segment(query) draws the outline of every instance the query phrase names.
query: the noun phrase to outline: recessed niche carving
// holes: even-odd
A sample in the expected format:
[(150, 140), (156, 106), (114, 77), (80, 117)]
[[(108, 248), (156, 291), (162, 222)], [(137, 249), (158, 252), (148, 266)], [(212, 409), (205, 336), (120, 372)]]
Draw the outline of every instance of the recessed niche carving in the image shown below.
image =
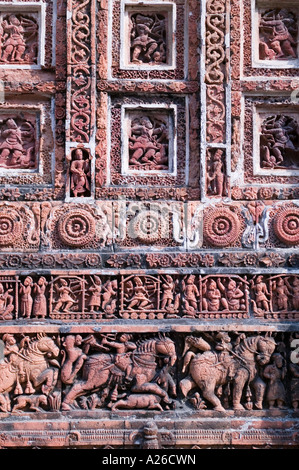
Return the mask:
[(124, 41), (122, 45), (123, 50), (121, 67), (124, 68), (162, 68), (170, 68), (174, 67), (174, 36), (175, 26), (174, 9), (175, 5), (171, 4), (157, 5), (155, 4), (138, 7), (127, 4), (124, 9), (123, 34)]
[(7, 64), (37, 64), (38, 58), (39, 26), (37, 15), (37, 13), (22, 13), (0, 12), (0, 31), (1, 47), (0, 62)]
[(46, 5), (38, 2), (34, 3), (24, 2), (15, 2), (8, 4), (1, 2), (0, 9), (0, 68), (23, 68), (21, 69), (39, 68), (45, 64), (45, 59), (46, 49), (45, 45), (46, 25), (45, 17), (46, 13)]
[(38, 142), (37, 129), (38, 124), (36, 115), (24, 112), (16, 113), (0, 113), (0, 168), (10, 170), (18, 169), (22, 170), (26, 169), (31, 170), (35, 170), (38, 165), (38, 150), (37, 146)]
[(299, 169), (299, 145), (298, 122), (291, 116), (283, 114), (267, 116), (261, 123), (260, 145), (261, 165), (262, 168), (271, 169)]
[(277, 60), (296, 59), (298, 56), (297, 48), (298, 22), (297, 14), (289, 9), (285, 8), (274, 8), (267, 10), (260, 11), (259, 32), (259, 58), (262, 60)]
[(78, 148), (71, 152), (70, 163), (70, 193), (71, 197), (89, 197), (91, 193), (91, 171), (90, 156), (88, 151), (84, 149)]
[(276, 175), (287, 176), (298, 175), (299, 169), (299, 145), (298, 122), (298, 115), (295, 107), (291, 108), (272, 106), (274, 107), (257, 108), (254, 114), (254, 137), (255, 141), (254, 148), (254, 175)]
[(174, 110), (167, 110), (155, 108), (127, 109), (124, 111), (123, 130), (123, 157), (122, 166), (123, 174), (135, 173), (173, 173), (175, 169), (174, 134)]
[(297, 5), (294, 1), (286, 2), (282, 5), (276, 0), (270, 3), (259, 0), (253, 8), (253, 53), (253, 66), (258, 67), (283, 68), (293, 68), (299, 66), (299, 52), (298, 29), (299, 10)]

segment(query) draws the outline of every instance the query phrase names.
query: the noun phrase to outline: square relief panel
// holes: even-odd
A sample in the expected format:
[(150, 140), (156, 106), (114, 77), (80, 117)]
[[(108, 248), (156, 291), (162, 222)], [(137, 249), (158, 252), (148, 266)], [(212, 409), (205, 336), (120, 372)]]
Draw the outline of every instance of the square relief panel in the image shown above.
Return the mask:
[(22, 185), (31, 184), (48, 184), (52, 182), (52, 164), (53, 138), (51, 118), (50, 114), (51, 110), (51, 103), (40, 100), (39, 104), (32, 104), (22, 103), (16, 99), (16, 103), (5, 103), (0, 105), (0, 165), (1, 171), (0, 184), (18, 184)]
[(186, 112), (184, 98), (167, 97), (162, 101), (157, 98), (146, 100), (134, 97), (118, 98), (111, 98), (111, 113), (110, 117), (111, 137), (110, 155), (107, 167), (108, 177), (112, 186), (139, 186), (172, 187), (185, 185), (186, 175), (188, 168), (188, 153), (186, 149), (186, 124), (185, 120)]
[(175, 68), (175, 41), (173, 41), (175, 30), (175, 5), (166, 3), (164, 4), (157, 4), (153, 3), (148, 5), (138, 6), (135, 4), (125, 4), (124, 7), (121, 36), (123, 40), (121, 44), (121, 68), (143, 69), (152, 68)]
[(253, 16), (253, 67), (282, 68), (297, 68), (299, 65), (299, 42), (298, 38), (299, 12), (299, 7), (297, 2), (279, 1), (270, 2), (260, 1), (253, 6), (252, 16)]
[(184, 79), (184, 59), (186, 51), (185, 36), (185, 18), (186, 14), (184, 5), (179, 0), (160, 2), (154, 0), (149, 2), (130, 2), (115, 0), (111, 3), (110, 10), (112, 21), (110, 25), (112, 41), (111, 46), (111, 78), (136, 79)]
[(45, 38), (45, 5), (37, 3), (14, 3), (13, 5), (0, 2), (0, 37), (1, 41), (0, 62), (0, 68), (41, 68), (44, 64)]
[(152, 106), (154, 107), (131, 108), (123, 107), (122, 111), (123, 115), (122, 144), (122, 175), (133, 174), (140, 175), (166, 173), (176, 175), (176, 139), (175, 134), (176, 106), (171, 106), (168, 110)]
[(39, 163), (39, 149), (38, 147), (40, 130), (40, 117), (38, 111), (29, 112), (25, 110), (15, 110), (5, 113), (4, 110), (0, 113), (1, 117), (0, 126), (0, 162), (1, 174), (12, 171), (36, 171)]
[(263, 184), (271, 185), (272, 189), (274, 184), (283, 185), (298, 184), (299, 168), (299, 143), (298, 126), (299, 108), (297, 104), (291, 102), (288, 96), (281, 97), (267, 96), (248, 96), (244, 98), (244, 117), (242, 135), (242, 153), (244, 169), (244, 180), (245, 184)]
[(257, 108), (254, 118), (254, 138), (256, 141), (254, 145), (254, 174), (261, 175), (272, 175), (274, 174), (284, 176), (299, 175), (299, 136), (298, 129), (299, 115), (294, 108), (277, 108), (273, 107), (272, 109), (261, 108)]

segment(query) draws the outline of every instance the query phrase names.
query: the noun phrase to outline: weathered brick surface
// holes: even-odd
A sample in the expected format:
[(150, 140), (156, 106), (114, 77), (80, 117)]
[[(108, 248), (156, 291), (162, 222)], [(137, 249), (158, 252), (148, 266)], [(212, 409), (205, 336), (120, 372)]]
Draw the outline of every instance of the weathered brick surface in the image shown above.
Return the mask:
[(177, 0), (140, 3), (115, 0), (46, 0), (30, 2), (23, 0), (0, 5), (0, 89), (3, 94), (0, 101), (0, 447), (77, 448), (283, 448), (298, 447), (299, 359), (299, 273), (299, 224), (298, 191), (299, 162), (298, 105), (298, 32), (299, 10), (295, 0), (281, 10), (279, 3), (242, 0)]

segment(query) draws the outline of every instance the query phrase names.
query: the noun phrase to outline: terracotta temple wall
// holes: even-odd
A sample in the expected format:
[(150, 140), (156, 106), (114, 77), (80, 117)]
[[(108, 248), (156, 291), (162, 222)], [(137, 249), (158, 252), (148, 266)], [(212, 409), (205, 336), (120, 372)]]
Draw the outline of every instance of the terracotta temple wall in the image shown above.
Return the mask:
[(299, 149), (299, 9), (296, 0), (69, 0), (0, 1), (0, 447), (5, 448), (49, 447), (126, 449), (149, 448), (164, 449), (298, 447), (299, 359), (299, 207), (298, 203)]

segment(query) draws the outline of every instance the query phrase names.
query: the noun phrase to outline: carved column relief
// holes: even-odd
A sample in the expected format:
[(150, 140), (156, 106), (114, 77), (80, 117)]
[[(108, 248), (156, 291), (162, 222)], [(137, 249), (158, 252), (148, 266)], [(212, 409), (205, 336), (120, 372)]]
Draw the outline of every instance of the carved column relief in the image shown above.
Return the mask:
[[(227, 144), (227, 131), (229, 120), (229, 114), (227, 110), (227, 104), (229, 96), (228, 86), (229, 74), (228, 62), (229, 58), (225, 38), (228, 31), (228, 27), (229, 15), (227, 11), (228, 3), (224, 0), (211, 0), (206, 3), (205, 64), (204, 86), (206, 97), (206, 129), (205, 133), (207, 142), (205, 157), (206, 162), (205, 195), (209, 197), (224, 197), (228, 195), (229, 191), (228, 185), (224, 186), (224, 180), (227, 180), (229, 170), (227, 160), (228, 155)], [(215, 149), (211, 154), (211, 148)]]
[[(70, 14), (68, 21), (68, 102), (67, 109), (70, 111), (68, 116), (69, 122), (66, 138), (66, 150), (69, 162), (68, 183), (68, 189), (69, 197), (89, 197), (94, 186), (93, 179), (94, 152), (95, 126), (95, 75), (96, 71), (95, 66), (96, 57), (95, 42), (95, 0), (70, 1), (68, 3), (68, 10)], [(90, 155), (87, 159), (90, 160), (88, 170), (83, 168), (79, 170), (79, 159), (78, 155), (82, 152), (82, 161), (84, 160), (83, 155), (83, 151), (74, 153), (72, 148), (81, 148), (87, 148)], [(77, 167), (76, 177), (74, 173), (74, 167)]]

